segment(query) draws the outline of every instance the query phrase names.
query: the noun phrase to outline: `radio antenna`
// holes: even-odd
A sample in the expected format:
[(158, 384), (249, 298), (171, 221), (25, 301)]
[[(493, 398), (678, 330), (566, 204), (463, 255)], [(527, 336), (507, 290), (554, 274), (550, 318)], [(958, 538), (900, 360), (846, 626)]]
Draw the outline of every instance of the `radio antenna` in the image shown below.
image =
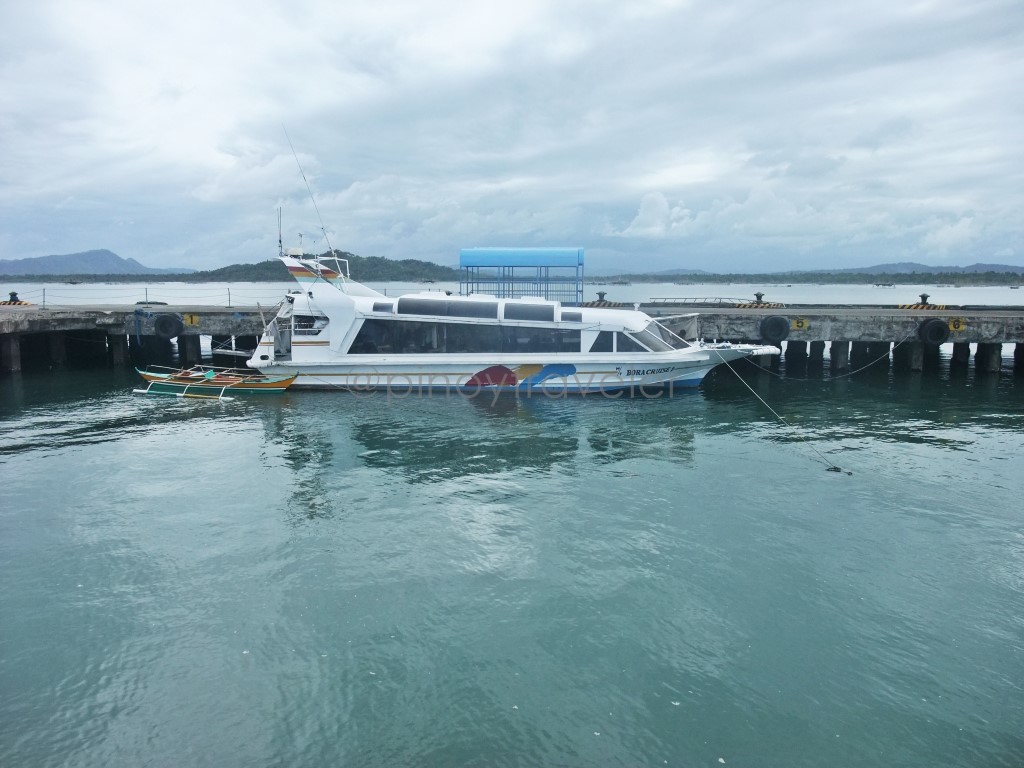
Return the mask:
[(285, 134), (301, 175), (306, 186), (321, 227), (323, 233), (331, 254), (333, 257), (335, 252), (331, 243), (315, 199), (298, 157), (285, 126), (282, 125)]

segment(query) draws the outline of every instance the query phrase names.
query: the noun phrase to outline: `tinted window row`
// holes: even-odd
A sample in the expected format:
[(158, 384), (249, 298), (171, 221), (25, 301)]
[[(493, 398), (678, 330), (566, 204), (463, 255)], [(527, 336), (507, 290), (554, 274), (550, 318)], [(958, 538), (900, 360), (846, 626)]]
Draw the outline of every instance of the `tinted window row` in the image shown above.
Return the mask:
[(408, 298), (399, 298), (397, 312), (401, 314), (485, 318), (494, 319), (498, 318), (498, 303), (481, 301), (450, 301), (430, 299)]
[[(455, 301), (435, 299), (407, 298), (399, 298), (397, 310), (398, 314), (413, 315), (426, 315), (450, 317), (465, 317), (495, 319), (499, 316), (497, 302), (479, 301)], [(555, 322), (554, 304), (510, 303), (504, 305), (503, 319), (508, 320)], [(581, 312), (562, 311), (561, 320), (571, 322), (582, 322)], [(373, 311), (392, 311), (393, 304), (387, 302), (374, 302)]]
[(520, 328), (507, 326), (378, 319), (372, 318), (365, 320), (350, 349), (349, 354), (475, 353), (505, 354), (509, 353), (580, 352), (580, 331), (549, 328)]

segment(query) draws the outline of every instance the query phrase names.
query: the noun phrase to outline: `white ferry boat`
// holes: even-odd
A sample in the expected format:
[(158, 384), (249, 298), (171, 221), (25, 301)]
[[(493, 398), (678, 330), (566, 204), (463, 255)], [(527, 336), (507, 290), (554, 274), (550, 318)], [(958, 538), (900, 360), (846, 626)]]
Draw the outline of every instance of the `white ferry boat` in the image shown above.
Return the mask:
[(439, 291), (412, 293), (392, 298), (350, 279), (345, 259), (304, 255), (296, 248), (279, 256), (302, 289), (288, 293), (274, 319), (267, 326), (248, 365), (266, 375), (297, 375), (291, 388), (416, 391), (453, 390), (473, 393), (479, 390), (584, 394), (696, 387), (714, 366), (753, 355), (778, 354), (775, 346), (689, 343), (641, 311), (587, 307), (562, 307), (559, 302), (538, 298), (500, 299), (487, 295), (456, 296)]

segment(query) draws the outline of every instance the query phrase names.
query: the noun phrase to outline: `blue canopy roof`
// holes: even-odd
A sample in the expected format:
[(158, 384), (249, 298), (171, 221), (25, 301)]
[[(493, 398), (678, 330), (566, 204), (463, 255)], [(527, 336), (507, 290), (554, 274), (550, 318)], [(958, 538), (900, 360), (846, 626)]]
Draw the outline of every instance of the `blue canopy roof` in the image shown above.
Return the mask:
[(468, 248), (460, 250), (460, 267), (570, 267), (575, 268), (584, 264), (584, 248), (549, 247), (527, 248), (516, 248), (488, 247), (486, 248)]

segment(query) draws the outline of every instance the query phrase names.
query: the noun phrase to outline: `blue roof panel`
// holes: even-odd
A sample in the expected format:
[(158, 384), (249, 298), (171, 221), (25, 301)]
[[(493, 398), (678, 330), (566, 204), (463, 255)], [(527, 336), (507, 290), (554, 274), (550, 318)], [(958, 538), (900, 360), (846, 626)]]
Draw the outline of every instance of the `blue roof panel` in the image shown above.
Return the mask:
[(551, 247), (529, 248), (496, 248), (468, 248), (460, 250), (460, 267), (573, 267), (582, 266), (584, 262), (584, 248)]

